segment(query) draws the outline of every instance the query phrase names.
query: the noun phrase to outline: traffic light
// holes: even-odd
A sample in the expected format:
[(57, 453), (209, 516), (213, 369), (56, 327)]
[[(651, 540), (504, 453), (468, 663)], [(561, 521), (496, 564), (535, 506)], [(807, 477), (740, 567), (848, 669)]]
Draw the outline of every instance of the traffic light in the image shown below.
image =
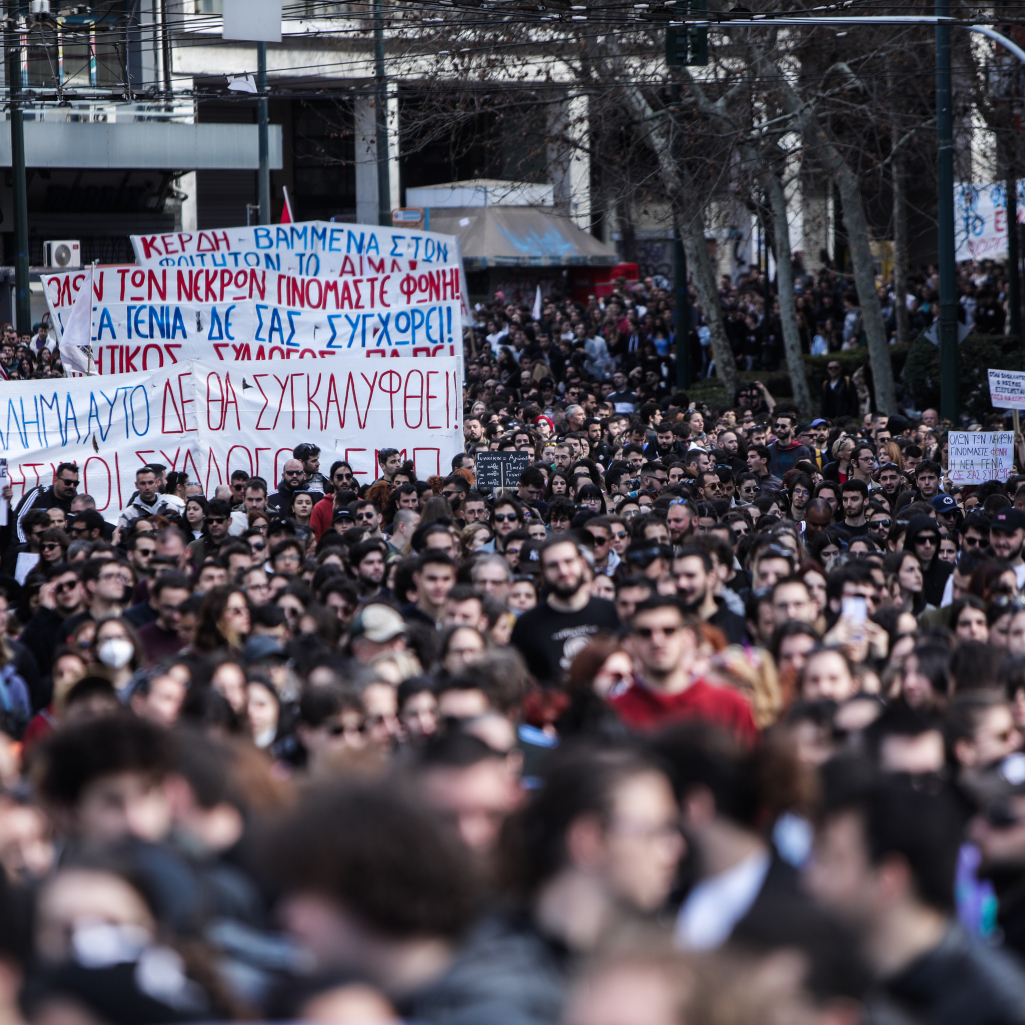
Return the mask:
[[(668, 66), (706, 66), (708, 62), (708, 26), (701, 27), (682, 25), (666, 28), (666, 60)], [(691, 18), (705, 20), (708, 14), (708, 0), (683, 0), (676, 7), (683, 14), (684, 20)]]

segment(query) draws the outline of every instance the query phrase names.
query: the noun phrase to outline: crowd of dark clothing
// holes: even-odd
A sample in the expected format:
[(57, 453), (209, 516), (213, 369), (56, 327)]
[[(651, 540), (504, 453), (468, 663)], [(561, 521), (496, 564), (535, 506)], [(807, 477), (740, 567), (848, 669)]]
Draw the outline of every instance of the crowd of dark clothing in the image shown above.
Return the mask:
[[(60, 463), (51, 482), (13, 497), (0, 546), (0, 1012), (17, 1022), (125, 1023), (256, 1020), (463, 1025), (798, 1025), (823, 1021), (990, 1025), (1025, 1021), (1025, 474), (966, 487), (950, 482), (946, 427), (936, 414), (855, 416), (841, 401), (829, 416), (808, 419), (757, 384), (743, 388), (726, 409), (701, 407), (675, 388), (669, 346), (661, 347), (667, 299), (653, 284), (594, 302), (603, 315), (651, 318), (651, 337), (594, 345), (586, 308), (549, 301), (536, 322), (526, 309), (485, 303), (467, 362), (462, 446), (445, 474), (421, 480), (403, 452), (381, 447), (366, 482), (343, 460), (322, 466), (316, 442), (299, 437), (276, 481), (236, 473), (213, 493), (157, 462), (140, 468), (125, 508), (98, 510), (73, 463)], [(516, 453), (517, 484), (495, 491), (478, 485), (479, 452)]]

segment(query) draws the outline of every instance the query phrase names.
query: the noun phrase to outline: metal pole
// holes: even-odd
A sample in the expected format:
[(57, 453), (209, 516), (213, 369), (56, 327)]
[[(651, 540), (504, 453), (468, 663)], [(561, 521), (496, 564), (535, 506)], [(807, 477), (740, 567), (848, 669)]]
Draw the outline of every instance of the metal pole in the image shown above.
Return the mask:
[(1008, 304), (1010, 308), (1010, 331), (1018, 340), (1019, 345), (1023, 345), (1022, 330), (1020, 276), (1020, 255), (1016, 184), (1016, 169), (1012, 164), (1006, 180), (1007, 198), (1006, 206), (1008, 238)]
[[(958, 356), (956, 274), (954, 232), (951, 59), (950, 23), (936, 23), (936, 69), (938, 208), (939, 324), (941, 395), (941, 416), (955, 425), (959, 424), (958, 401)], [(936, 0), (935, 9), (937, 17), (949, 17), (949, 0)]]
[(262, 226), (271, 224), (270, 198), (269, 143), (266, 42), (257, 42), (258, 57), (257, 86), (259, 96), (258, 103), (258, 127), (259, 163), (258, 180), (259, 222)]
[(679, 227), (675, 230), (674, 253), (675, 325), (676, 373), (676, 384), (679, 389), (688, 389), (691, 384), (690, 346), (689, 339), (690, 321), (689, 292), (688, 288), (686, 256)]
[(29, 285), (29, 257), (27, 191), (22, 100), (21, 46), (17, 23), (19, 5), (17, 0), (9, 0), (7, 7), (7, 72), (9, 92), (14, 217), (15, 221), (15, 318), (18, 334), (31, 333), (31, 305)]
[(379, 226), (391, 226), (391, 201), (388, 150), (387, 117), (387, 83), (385, 69), (385, 55), (383, 13), (383, 0), (375, 0), (373, 8), (375, 76), (376, 82), (375, 117), (378, 194), (378, 218)]

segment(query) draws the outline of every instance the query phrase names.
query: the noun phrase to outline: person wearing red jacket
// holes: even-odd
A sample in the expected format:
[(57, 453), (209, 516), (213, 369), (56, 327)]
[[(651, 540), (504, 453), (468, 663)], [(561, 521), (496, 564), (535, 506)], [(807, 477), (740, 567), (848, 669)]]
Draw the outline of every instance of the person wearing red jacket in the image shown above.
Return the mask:
[(654, 596), (638, 604), (630, 623), (629, 648), (642, 670), (626, 689), (610, 698), (611, 705), (625, 724), (633, 729), (648, 730), (679, 720), (700, 720), (718, 727), (747, 746), (757, 741), (758, 731), (749, 704), (739, 692), (710, 684), (694, 675), (694, 668), (698, 652), (696, 621), (684, 614), (674, 597)]

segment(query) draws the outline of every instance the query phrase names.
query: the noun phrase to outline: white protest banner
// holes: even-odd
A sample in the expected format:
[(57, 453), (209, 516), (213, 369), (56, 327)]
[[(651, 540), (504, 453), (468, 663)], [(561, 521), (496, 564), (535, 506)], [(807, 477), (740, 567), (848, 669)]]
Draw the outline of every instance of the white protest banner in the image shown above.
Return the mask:
[[(344, 275), (363, 276), (358, 261), (365, 257), (370, 273), (391, 273), (419, 270), (459, 262), (454, 236), (399, 228), (313, 221), (269, 226), (249, 226), (167, 234), (131, 236), (137, 262), (144, 267), (180, 267), (240, 269), (265, 269), (311, 277)], [(393, 270), (392, 260), (400, 261)]]
[[(1006, 188), (1004, 182), (988, 183), (956, 183), (954, 187), (956, 261), (1002, 258), (1007, 256), (1007, 239)], [(1025, 223), (1025, 179), (1017, 181), (1017, 218), (1019, 223)]]
[(95, 377), (0, 382), (0, 454), (7, 459), (15, 506), (27, 490), (38, 485), (50, 486), (60, 462), (72, 462), (80, 467), (80, 493), (91, 494), (99, 511), (120, 510), (133, 492), (135, 469), (153, 461), (200, 478), (193, 448), (196, 436), (191, 370), (186, 366), (167, 371), (132, 374), (107, 382)]
[(262, 269), (143, 268), (136, 265), (115, 265), (43, 274), (44, 292), (53, 321), (62, 332), (69, 312), (92, 271), (93, 277), (93, 299), (96, 304), (215, 304), (251, 301), (265, 302), (281, 306), (330, 312), (401, 309), (463, 299), (461, 266), (457, 265), (437, 266), (414, 271), (382, 268), (379, 274), (360, 257), (354, 265), (355, 274), (345, 273), (335, 278), (301, 276)]
[(1013, 432), (952, 432), (948, 434), (948, 450), (949, 480), (955, 484), (977, 484), (991, 480), (1006, 481), (1014, 472)]
[(988, 369), (991, 403), (994, 408), (1025, 410), (1025, 373), (1012, 371)]
[(378, 453), (382, 448), (395, 448), (414, 463), (419, 479), (448, 473), (452, 458), (463, 450), (461, 427), (461, 377), (458, 361), (450, 357), (379, 364), (343, 357), (325, 363), (273, 361), (228, 364), (210, 361), (193, 363), (196, 420), (202, 460), (202, 483), (208, 495), (237, 469), (262, 477), (275, 489), (285, 463), (298, 443), (311, 440), (321, 447), (321, 462), (327, 467), (333, 459), (347, 460), (360, 484), (372, 482), (380, 476)]
[(395, 310), (331, 313), (250, 302), (196, 305), (174, 304), (93, 304), (91, 324), (92, 365), (98, 375), (119, 374), (181, 364), (192, 359), (231, 361), (245, 360), (327, 358), (344, 355), (366, 357), (426, 356), (462, 356), (462, 343), (459, 301)]

